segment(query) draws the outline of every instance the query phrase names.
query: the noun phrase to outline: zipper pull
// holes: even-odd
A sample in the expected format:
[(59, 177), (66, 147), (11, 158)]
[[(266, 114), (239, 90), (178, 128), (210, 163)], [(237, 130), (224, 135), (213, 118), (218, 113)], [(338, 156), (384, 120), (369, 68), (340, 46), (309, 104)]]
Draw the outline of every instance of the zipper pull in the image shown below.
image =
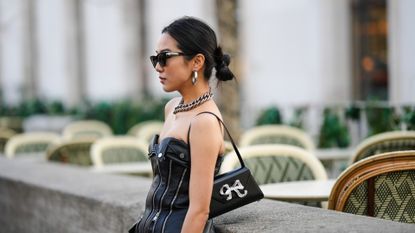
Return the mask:
[(156, 213), (156, 214), (153, 219), (153, 221), (157, 221), (157, 220), (159, 216), (160, 212)]

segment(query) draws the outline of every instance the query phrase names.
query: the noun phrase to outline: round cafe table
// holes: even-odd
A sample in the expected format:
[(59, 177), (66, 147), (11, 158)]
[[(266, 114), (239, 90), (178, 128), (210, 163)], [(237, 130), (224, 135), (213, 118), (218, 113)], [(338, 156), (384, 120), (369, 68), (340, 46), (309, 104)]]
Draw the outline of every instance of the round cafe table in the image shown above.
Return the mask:
[(335, 182), (334, 178), (327, 180), (319, 180), (301, 181), (285, 182), (260, 185), (260, 187), (264, 194), (265, 198), (276, 200), (287, 201), (327, 201), (329, 197), (332, 188)]

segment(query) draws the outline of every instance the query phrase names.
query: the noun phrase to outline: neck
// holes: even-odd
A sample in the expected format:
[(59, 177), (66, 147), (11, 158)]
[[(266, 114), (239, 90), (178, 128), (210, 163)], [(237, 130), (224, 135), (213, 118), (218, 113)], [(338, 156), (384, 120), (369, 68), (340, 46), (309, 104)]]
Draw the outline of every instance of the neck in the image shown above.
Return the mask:
[(209, 101), (213, 96), (212, 92), (209, 89), (208, 91), (202, 94), (196, 98), (192, 100), (193, 101), (187, 103), (182, 100), (179, 105), (176, 106), (173, 112), (173, 114), (177, 114), (176, 113), (189, 111), (201, 105), (207, 101)]
[(183, 103), (186, 104), (191, 102), (198, 98), (204, 94), (209, 91), (210, 88), (208, 84), (207, 83), (202, 85), (202, 82), (201, 84), (194, 86), (193, 86), (187, 90), (185, 91), (180, 91), (180, 93), (182, 96)]

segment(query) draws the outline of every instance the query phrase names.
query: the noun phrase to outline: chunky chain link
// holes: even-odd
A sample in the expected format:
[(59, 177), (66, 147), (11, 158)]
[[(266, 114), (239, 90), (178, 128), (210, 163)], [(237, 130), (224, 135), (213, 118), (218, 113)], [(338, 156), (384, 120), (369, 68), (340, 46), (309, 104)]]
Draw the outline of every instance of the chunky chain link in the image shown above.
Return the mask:
[(177, 114), (176, 113), (188, 111), (195, 108), (200, 105), (209, 100), (213, 98), (213, 94), (209, 88), (209, 91), (205, 93), (201, 96), (191, 102), (187, 104), (184, 104), (183, 99), (181, 101), (175, 108), (173, 112), (173, 114)]

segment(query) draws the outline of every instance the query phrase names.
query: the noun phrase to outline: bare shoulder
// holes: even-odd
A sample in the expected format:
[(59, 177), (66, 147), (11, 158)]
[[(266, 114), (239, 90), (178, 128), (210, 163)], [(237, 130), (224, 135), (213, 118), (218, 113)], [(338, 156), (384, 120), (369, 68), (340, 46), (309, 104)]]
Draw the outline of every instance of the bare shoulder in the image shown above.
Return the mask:
[(166, 117), (169, 113), (173, 112), (174, 108), (174, 107), (178, 105), (181, 99), (181, 97), (176, 97), (174, 98), (173, 98), (166, 103), (165, 108), (165, 115)]
[(202, 112), (197, 114), (194, 118), (191, 123), (193, 128), (197, 129), (199, 132), (202, 132), (200, 130), (207, 132), (211, 132), (218, 129), (220, 125), (220, 123), (217, 118), (222, 119), (220, 112), (216, 111), (212, 111), (214, 112)]
[[(214, 115), (206, 113), (196, 115), (191, 122), (189, 142), (193, 145), (191, 149), (199, 151), (195, 154), (203, 156), (193, 156), (196, 157), (200, 157), (205, 159), (210, 158), (215, 158), (222, 152), (223, 137), (220, 123)], [(212, 156), (206, 156), (210, 154)], [(214, 114), (217, 115), (217, 113)]]

